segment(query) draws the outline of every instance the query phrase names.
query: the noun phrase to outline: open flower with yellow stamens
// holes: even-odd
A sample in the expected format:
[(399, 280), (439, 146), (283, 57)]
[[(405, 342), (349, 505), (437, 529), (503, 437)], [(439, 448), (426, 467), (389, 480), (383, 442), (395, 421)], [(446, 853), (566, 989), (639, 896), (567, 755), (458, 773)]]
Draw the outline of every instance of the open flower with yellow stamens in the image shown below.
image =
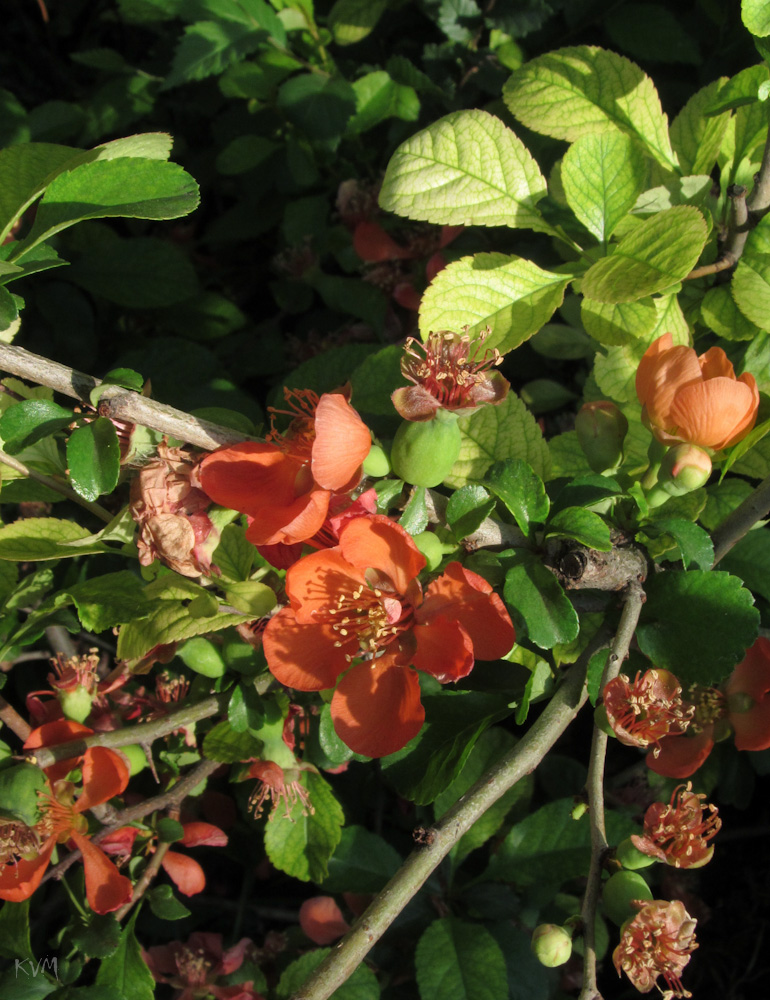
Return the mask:
[(713, 856), (714, 846), (708, 842), (717, 834), (721, 826), (717, 808), (710, 804), (704, 804), (705, 795), (692, 792), (692, 784), (677, 787), (671, 797), (670, 803), (656, 802), (649, 806), (645, 814), (643, 836), (631, 835), (631, 841), (638, 850), (647, 855), (678, 868), (695, 868), (704, 866)]
[(669, 671), (662, 669), (650, 669), (643, 674), (637, 673), (633, 683), (621, 674), (606, 685), (603, 694), (604, 705), (609, 723), (619, 741), (625, 745), (643, 748), (650, 746), (657, 748), (662, 737), (683, 734), (687, 728), (693, 709), (684, 705), (681, 696), (682, 690), (676, 677)]
[(613, 952), (613, 962), (619, 976), (624, 970), (635, 988), (642, 993), (650, 992), (661, 976), (668, 988), (661, 991), (664, 1000), (671, 1000), (675, 997), (691, 997), (691, 993), (683, 988), (680, 977), (693, 952), (698, 946), (695, 940), (696, 921), (689, 915), (681, 901), (654, 900), (650, 902), (638, 901), (639, 913), (624, 925), (620, 943)]
[(270, 671), (285, 686), (308, 692), (336, 687), (330, 708), (337, 735), (354, 751), (374, 758), (401, 749), (422, 727), (424, 716), (416, 670), (425, 670), (443, 683), (458, 680), (471, 672), (476, 657), (493, 660), (507, 653), (514, 641), (514, 629), (504, 605), (487, 582), (455, 561), (424, 592), (417, 578), (426, 561), (406, 531), (382, 515), (351, 519), (340, 529), (339, 546), (307, 555), (287, 571), (286, 590), (291, 604), (270, 620), (264, 632), (263, 646)]

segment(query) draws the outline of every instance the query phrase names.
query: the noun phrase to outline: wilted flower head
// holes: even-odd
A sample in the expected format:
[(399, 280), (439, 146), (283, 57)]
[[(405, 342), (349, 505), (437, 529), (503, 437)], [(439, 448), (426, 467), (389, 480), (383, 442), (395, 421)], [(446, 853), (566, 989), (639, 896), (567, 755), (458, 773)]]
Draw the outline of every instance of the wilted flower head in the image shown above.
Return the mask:
[(737, 379), (732, 365), (721, 348), (713, 347), (699, 357), (691, 347), (679, 345), (674, 347), (672, 334), (666, 333), (653, 342), (642, 358), (636, 375), (636, 391), (643, 408), (643, 419), (657, 439), (666, 445), (687, 442), (717, 451), (735, 444), (744, 438), (754, 426), (759, 404), (759, 393), (754, 377), (746, 372)]
[(680, 868), (703, 867), (711, 858), (715, 849), (709, 842), (722, 826), (716, 807), (710, 804), (704, 804), (705, 795), (694, 793), (690, 782), (678, 787), (672, 794), (670, 804), (655, 802), (645, 811), (643, 836), (632, 835), (631, 840), (638, 850), (667, 864)]
[(186, 943), (175, 941), (165, 945), (153, 946), (143, 953), (146, 962), (156, 982), (167, 983), (179, 990), (175, 995), (175, 1000), (195, 1000), (199, 998), (212, 996), (220, 1000), (263, 1000), (250, 981), (232, 985), (218, 985), (217, 980), (240, 969), (248, 954), (257, 954), (251, 939), (244, 938), (232, 947), (225, 950), (221, 934), (200, 931), (191, 934)]
[(680, 977), (694, 950), (698, 947), (694, 935), (696, 922), (687, 912), (682, 902), (655, 900), (637, 904), (640, 908), (638, 914), (624, 925), (620, 942), (613, 953), (613, 961), (619, 976), (624, 970), (635, 988), (642, 993), (649, 993), (662, 976), (668, 988), (659, 990), (665, 1000), (671, 1000), (675, 997), (691, 997), (691, 993), (683, 988)]
[(408, 337), (401, 365), (402, 374), (414, 385), (396, 389), (391, 398), (396, 409), (405, 420), (424, 421), (433, 419), (439, 409), (444, 409), (459, 413), (472, 410), (483, 404), (495, 404), (504, 401), (509, 389), (509, 383), (499, 372), (490, 370), (501, 363), (502, 357), (496, 348), (491, 352), (483, 350), (484, 341), (492, 332), (488, 328), (472, 340), (465, 326), (465, 332), (440, 331), (431, 333), (424, 345)]
[(248, 777), (253, 777), (259, 780), (249, 800), (249, 808), (253, 810), (254, 818), (259, 818), (267, 802), (271, 802), (271, 818), (282, 804), (285, 818), (290, 818), (295, 805), (301, 802), (303, 815), (312, 815), (315, 811), (306, 788), (301, 783), (301, 766), (294, 768), (284, 768), (270, 760), (259, 760), (252, 764), (248, 771)]
[(692, 707), (685, 707), (681, 697), (681, 687), (673, 674), (663, 669), (650, 669), (643, 674), (637, 673), (633, 683), (621, 674), (606, 685), (603, 694), (605, 708), (610, 725), (621, 743), (642, 748), (657, 745), (664, 736), (681, 734), (685, 732), (692, 714)]
[(219, 537), (206, 512), (212, 500), (202, 491), (191, 484), (191, 476), (194, 466), (194, 459), (182, 449), (162, 444), (158, 448), (158, 457), (142, 468), (131, 484), (131, 512), (140, 529), (137, 545), (141, 565), (148, 565), (158, 558), (181, 576), (194, 577), (211, 572), (211, 555)]

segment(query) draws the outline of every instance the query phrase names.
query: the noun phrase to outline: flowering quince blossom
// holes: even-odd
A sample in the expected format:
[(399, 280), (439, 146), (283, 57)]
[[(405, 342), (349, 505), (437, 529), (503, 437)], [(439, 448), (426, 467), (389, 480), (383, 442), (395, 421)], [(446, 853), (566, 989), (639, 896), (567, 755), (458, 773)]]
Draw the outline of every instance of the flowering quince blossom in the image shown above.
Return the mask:
[(643, 674), (637, 673), (633, 683), (621, 674), (606, 685), (603, 693), (604, 705), (609, 723), (619, 741), (625, 745), (643, 748), (651, 745), (657, 748), (662, 737), (681, 734), (686, 730), (692, 710), (684, 705), (681, 698), (681, 688), (675, 676), (666, 669), (650, 669)]
[(704, 805), (705, 795), (693, 793), (691, 783), (680, 786), (673, 792), (669, 805), (658, 801), (650, 805), (645, 814), (643, 836), (631, 835), (631, 841), (638, 850), (647, 855), (678, 868), (695, 868), (704, 866), (713, 856), (714, 846), (708, 843), (722, 827), (716, 807), (710, 804)]
[(494, 660), (509, 651), (515, 638), (513, 626), (502, 602), (485, 580), (455, 562), (423, 592), (417, 577), (427, 562), (408, 534), (384, 515), (351, 519), (341, 528), (339, 546), (307, 555), (287, 571), (286, 591), (290, 604), (270, 620), (264, 632), (263, 646), (270, 670), (279, 682), (296, 690), (315, 691), (337, 686), (330, 706), (336, 733), (354, 751), (374, 758), (402, 749), (421, 729), (425, 717), (416, 670), (425, 670), (443, 683), (463, 678), (472, 670), (475, 657)]
[(650, 902), (636, 901), (640, 911), (623, 926), (620, 943), (613, 952), (613, 962), (619, 975), (624, 971), (635, 988), (642, 993), (649, 993), (657, 984), (657, 980), (662, 976), (668, 989), (661, 990), (664, 1000), (671, 1000), (675, 997), (691, 997), (691, 993), (683, 988), (680, 977), (693, 952), (698, 946), (695, 940), (696, 921), (689, 915), (681, 901), (654, 900)]
[(447, 331), (432, 332), (424, 345), (412, 338), (407, 339), (401, 366), (402, 373), (413, 385), (396, 389), (391, 397), (394, 407), (404, 419), (411, 421), (425, 421), (433, 419), (439, 409), (452, 411), (458, 415), (470, 412), (482, 404), (498, 404), (504, 400), (510, 387), (508, 381), (498, 372), (489, 370), (503, 361), (502, 357), (496, 349), (490, 354), (483, 351), (483, 343), (492, 331), (488, 328), (472, 340), (466, 328), (463, 334)]
[(283, 390), (293, 418), (286, 434), (272, 432), (267, 442), (247, 442), (219, 449), (205, 457), (199, 466), (198, 477), (201, 487), (214, 502), (253, 517), (246, 532), (247, 539), (256, 545), (291, 544), (312, 538), (321, 528), (327, 516), (332, 494), (350, 492), (359, 482), (362, 464), (371, 446), (370, 433), (343, 392), (325, 393), (319, 398), (314, 392)]
[(658, 440), (665, 445), (686, 442), (717, 451), (732, 446), (744, 438), (754, 426), (759, 406), (759, 392), (754, 377), (746, 372), (737, 379), (732, 365), (721, 348), (713, 347), (699, 357), (693, 348), (681, 345), (674, 346), (672, 334), (666, 333), (653, 342), (641, 359), (636, 376), (636, 393), (643, 407), (642, 419)]
[[(103, 914), (116, 910), (131, 899), (133, 889), (131, 881), (120, 873), (101, 848), (91, 843), (84, 812), (122, 792), (128, 784), (129, 769), (123, 757), (108, 748), (90, 747), (80, 756), (61, 761), (45, 769), (49, 787), (40, 800), (41, 819), (32, 827), (22, 828), (9, 843), (0, 843), (0, 899), (18, 903), (29, 898), (39, 886), (56, 845), (72, 841), (82, 854), (85, 873), (86, 897), (93, 912)], [(46, 724), (32, 731), (24, 746), (28, 749), (50, 746), (92, 734), (92, 730), (75, 722), (63, 720)], [(81, 769), (83, 789), (76, 799), (74, 784), (65, 778), (75, 768)]]
[(681, 740), (662, 739), (660, 745), (660, 752), (657, 757), (647, 756), (648, 766), (657, 773), (667, 777), (686, 778), (693, 774), (705, 761), (717, 741), (732, 730), (736, 747), (740, 750), (758, 751), (770, 748), (770, 641), (760, 637), (748, 651), (743, 661), (737, 666), (722, 688), (696, 688), (690, 692), (692, 719), (686, 738)]
[(254, 949), (253, 941), (244, 937), (230, 949), (224, 948), (221, 934), (206, 932), (194, 932), (185, 943), (175, 941), (165, 945), (153, 946), (143, 952), (143, 956), (156, 982), (169, 984), (179, 990), (175, 995), (175, 1000), (196, 1000), (213, 996), (217, 1000), (263, 1000), (262, 995), (255, 990), (252, 981), (226, 986), (217, 985), (216, 980), (237, 971), (243, 964), (248, 952)]

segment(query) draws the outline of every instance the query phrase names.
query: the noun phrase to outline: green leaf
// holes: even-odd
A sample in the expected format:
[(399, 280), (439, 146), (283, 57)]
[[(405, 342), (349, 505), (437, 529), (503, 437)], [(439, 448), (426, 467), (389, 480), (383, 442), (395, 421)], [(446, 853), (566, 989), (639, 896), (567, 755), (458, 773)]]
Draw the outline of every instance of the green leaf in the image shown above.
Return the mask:
[(459, 457), (445, 483), (449, 488), (458, 488), (470, 482), (483, 480), (488, 469), (494, 462), (517, 458), (526, 461), (537, 475), (546, 478), (549, 464), (548, 449), (536, 420), (516, 394), (511, 391), (502, 403), (482, 408), (476, 412), (460, 418), (458, 424), (462, 437), (462, 443)]
[(720, 567), (741, 579), (746, 587), (770, 601), (770, 533), (765, 530), (752, 530), (739, 541), (721, 560)]
[(759, 612), (754, 607), (752, 594), (742, 587), (739, 579), (725, 572), (693, 570), (686, 573), (669, 572), (658, 574), (648, 579), (646, 586), (647, 601), (643, 608), (637, 638), (641, 650), (657, 667), (668, 669), (676, 675), (685, 688), (690, 684), (715, 685), (725, 679), (756, 638), (759, 622)]
[(366, 74), (358, 79), (352, 84), (356, 99), (356, 112), (347, 124), (347, 135), (360, 134), (367, 131), (388, 118), (394, 117), (407, 121), (414, 121), (419, 117), (420, 101), (414, 88), (396, 83), (385, 70), (379, 70)]
[(485, 483), (505, 505), (514, 518), (525, 536), (529, 536), (531, 523), (544, 523), (548, 515), (549, 501), (542, 479), (536, 474), (529, 464), (520, 459), (509, 459), (503, 462), (494, 463), (486, 472)]
[(453, 917), (446, 917), (432, 923), (419, 939), (415, 956), (416, 974), (421, 1000), (508, 1000), (508, 986), (506, 966), (502, 951), (492, 935), (482, 925), (467, 923)]
[(770, 254), (756, 252), (741, 259), (733, 275), (730, 287), (735, 301), (741, 312), (753, 324), (763, 330), (770, 330), (770, 258)]
[(120, 944), (121, 936), (121, 926), (112, 914), (99, 915), (93, 914), (86, 925), (76, 924), (70, 933), (73, 943), (79, 952), (92, 958), (103, 959), (108, 958), (115, 953)]
[(111, 551), (100, 541), (74, 546), (70, 543), (88, 540), (93, 537), (88, 530), (73, 522), (51, 518), (28, 518), (19, 520), (0, 528), (0, 559), (7, 559), (13, 561), (36, 561)]
[(34, 962), (30, 941), (30, 923), (29, 916), (30, 900), (26, 898), (23, 902), (17, 903), (5, 901), (0, 911), (0, 955), (7, 959), (16, 960), (30, 959)]
[[(584, 876), (590, 859), (590, 823), (586, 815), (577, 820), (572, 819), (573, 798), (564, 798), (549, 803), (516, 824), (491, 859), (485, 877), (511, 882), (519, 888), (536, 885), (557, 886), (573, 878)], [(610, 844), (615, 844), (639, 829), (631, 820), (615, 811), (606, 810), (607, 839)]]
[(401, 866), (402, 859), (398, 852), (383, 838), (361, 826), (352, 825), (344, 828), (338, 845), (328, 863), (328, 875), (321, 885), (324, 892), (335, 893), (347, 892), (362, 893), (378, 893)]
[[(327, 956), (332, 950), (328, 948), (311, 951), (294, 960), (283, 972), (276, 988), (277, 1000), (289, 1000), (302, 986), (314, 970)], [(331, 994), (329, 1000), (379, 1000), (380, 988), (374, 973), (367, 965), (361, 963), (339, 988)]]
[(601, 344), (612, 346), (632, 343), (637, 340), (646, 340), (657, 324), (657, 314), (654, 302), (651, 298), (642, 298), (635, 302), (611, 303), (599, 302), (584, 296), (581, 305), (581, 319), (587, 333)]
[(299, 779), (308, 792), (313, 811), (308, 813), (305, 803), (298, 799), (294, 804), (288, 816), (280, 811), (273, 812), (265, 827), (265, 851), (272, 864), (289, 875), (302, 881), (322, 882), (328, 875), (328, 862), (339, 842), (344, 818), (342, 809), (325, 780), (318, 774), (311, 771), (302, 771)]
[(766, 36), (770, 34), (770, 11), (765, 0), (741, 0), (741, 13), (743, 22), (748, 31), (755, 36), (762, 37)]
[(601, 259), (591, 266), (582, 279), (583, 293), (590, 298), (611, 303), (635, 301), (653, 293), (662, 291), (683, 278), (693, 269), (704, 247), (708, 233), (703, 215), (694, 206), (677, 206), (647, 218), (621, 240), (611, 255)]
[(253, 569), (255, 550), (254, 546), (245, 539), (245, 528), (231, 524), (225, 527), (221, 534), (219, 543), (212, 556), (212, 561), (220, 570), (224, 579), (232, 581), (244, 581), (248, 579)]
[[(732, 292), (733, 282), (729, 284), (715, 285), (707, 291), (701, 303), (701, 319), (707, 326), (721, 337), (734, 341), (753, 340), (759, 336), (761, 330), (745, 316), (738, 306)], [(756, 278), (754, 274), (748, 277), (748, 286), (756, 282)], [(765, 290), (763, 282), (759, 288), (760, 298), (764, 297)], [(753, 300), (754, 294), (749, 286), (748, 291), (749, 300)]]
[(181, 823), (169, 817), (162, 817), (158, 820), (156, 828), (160, 842), (173, 843), (180, 841), (184, 835), (184, 829)]
[(48, 790), (48, 782), (41, 769), (30, 763), (20, 763), (6, 768), (0, 772), (0, 818), (20, 822), (33, 827), (40, 820), (39, 794)]
[[(508, 732), (495, 726), (483, 733), (474, 747), (461, 772), (455, 779), (434, 801), (434, 813), (437, 819), (441, 818), (473, 784), (503, 757), (514, 745), (516, 741)], [(488, 841), (499, 830), (510, 810), (517, 806), (517, 811), (525, 809), (534, 789), (533, 775), (526, 775), (493, 804), (471, 827), (453, 847), (451, 856), (454, 866), (458, 866), (467, 855)]]
[(133, 237), (129, 239), (117, 238), (80, 256), (70, 267), (67, 277), (93, 294), (128, 309), (161, 308), (173, 305), (191, 298), (198, 293), (198, 282), (192, 263), (173, 243), (153, 237)]
[(506, 698), (494, 693), (446, 690), (434, 695), (424, 695), (422, 699), (426, 714), (426, 722), (419, 734), (405, 748), (383, 759), (382, 769), (401, 795), (419, 804), (429, 804), (448, 786), (462, 769), (476, 741), (490, 724), (510, 714)]
[(6, 409), (0, 418), (0, 437), (4, 441), (5, 450), (10, 454), (14, 454), (41, 439), (62, 429), (72, 422), (74, 417), (73, 412), (51, 401), (42, 399), (28, 399), (13, 404)]
[(615, 46), (641, 60), (668, 63), (685, 63), (696, 66), (701, 63), (701, 57), (696, 39), (686, 30), (673, 13), (658, 3), (625, 3), (621, 9), (615, 8), (609, 10), (605, 21), (606, 29)]
[(714, 81), (698, 91), (690, 98), (671, 124), (670, 133), (672, 146), (679, 159), (682, 172), (685, 176), (703, 174), (710, 174), (713, 169), (727, 129), (729, 119), (727, 113), (706, 118), (706, 110), (713, 105), (720, 89), (726, 82), (726, 77)]
[(278, 109), (283, 112), (289, 121), (303, 131), (310, 139), (327, 140), (336, 138), (344, 132), (349, 121), (356, 112), (356, 94), (352, 86), (344, 79), (332, 79), (316, 73), (306, 73), (291, 77), (280, 88), (277, 98)]
[[(182, 601), (170, 600), (159, 600), (154, 606), (149, 616), (143, 620), (129, 622), (121, 628), (118, 640), (118, 657), (131, 661), (138, 661), (155, 646), (161, 644), (167, 644), (216, 631), (241, 623), (249, 618), (241, 614), (221, 613), (210, 616), (191, 617), (189, 609)], [(0, 556), (2, 551), (2, 532), (0, 532)]]
[(653, 83), (634, 63), (615, 53), (597, 47), (579, 46), (550, 52), (529, 61), (514, 73), (504, 88), (503, 97), (513, 114), (530, 129), (571, 143), (585, 135), (619, 129), (635, 140), (667, 171), (678, 171), (678, 163), (670, 143), (666, 119)]
[(605, 133), (584, 135), (575, 141), (564, 156), (561, 169), (561, 178), (565, 194), (570, 207), (580, 222), (600, 241), (608, 240), (618, 223), (630, 210), (643, 189), (647, 174), (647, 165), (637, 145), (626, 134), (613, 130)]
[(56, 177), (47, 188), (38, 208), (34, 224), (26, 238), (17, 245), (12, 256), (15, 262), (33, 248), (56, 233), (86, 219), (113, 217), (126, 217), (148, 219), (172, 219), (187, 215), (197, 207), (199, 199), (198, 185), (179, 165), (160, 160), (125, 157), (118, 159), (86, 163)]
[(406, 384), (401, 372), (401, 361), (404, 356), (403, 346), (390, 345), (368, 356), (353, 372), (350, 378), (352, 393), (351, 398), (358, 412), (372, 415), (393, 417), (394, 411), (391, 399), (391, 395), (395, 388)]
[(100, 417), (80, 427), (73, 432), (67, 442), (67, 459), (70, 482), (76, 491), (87, 500), (94, 501), (102, 494), (111, 493), (117, 484), (120, 471), (120, 446), (114, 424), (107, 417)]
[(235, 730), (229, 721), (221, 721), (205, 737), (203, 745), (203, 753), (209, 759), (220, 761), (224, 763), (234, 763), (248, 760), (259, 757), (263, 749), (263, 742), (247, 731), (240, 732)]
[(155, 887), (146, 894), (153, 914), (160, 919), (170, 921), (183, 919), (190, 916), (191, 911), (175, 896), (171, 886), (163, 884)]
[(446, 510), (446, 518), (456, 538), (462, 539), (476, 531), (481, 524), (494, 510), (496, 503), (483, 486), (468, 484), (457, 491), (450, 497)]
[(586, 681), (589, 698), (592, 706), (596, 706), (600, 694), (601, 682), (610, 652), (609, 648), (600, 650), (591, 657), (588, 664)]
[(137, 906), (122, 932), (117, 950), (108, 958), (101, 962), (95, 981), (96, 985), (107, 987), (134, 1000), (154, 1000), (154, 982), (152, 974), (143, 960), (140, 946), (135, 936), (134, 927), (141, 908)]
[(222, 19), (221, 21), (201, 21), (187, 26), (175, 52), (171, 68), (162, 86), (165, 91), (191, 81), (204, 79), (209, 76), (222, 73), (228, 66), (259, 48), (265, 40), (265, 34), (255, 30), (252, 26)]
[(491, 331), (484, 344), (486, 350), (498, 349), (503, 355), (523, 343), (543, 326), (562, 303), (570, 277), (542, 269), (532, 262), (519, 257), (498, 253), (481, 253), (452, 262), (440, 271), (426, 290), (421, 301), (419, 319), (421, 335), (425, 341), (432, 330), (460, 330), (467, 326), (469, 335), (475, 337), (489, 326)]
[(670, 535), (678, 548), (685, 570), (693, 563), (702, 570), (710, 569), (714, 560), (714, 548), (708, 533), (697, 525), (684, 519), (668, 518), (662, 518), (644, 526), (642, 531), (645, 536), (658, 539), (663, 535)]
[(238, 733), (259, 729), (265, 722), (265, 706), (253, 683), (246, 682), (236, 686), (233, 690), (227, 708), (228, 721), (233, 730)]
[(13, 242), (0, 246), (0, 280), (7, 284), (16, 279), (56, 267), (65, 266), (68, 262), (59, 257), (53, 248), (45, 244), (41, 244), (25, 255), (20, 264), (10, 264), (5, 262), (5, 258), (10, 257), (15, 248)]
[(573, 506), (564, 508), (555, 513), (550, 519), (546, 528), (546, 535), (570, 538), (591, 549), (602, 551), (611, 551), (612, 547), (609, 525), (596, 513), (580, 507)]
[(228, 603), (237, 610), (254, 618), (261, 618), (268, 614), (276, 606), (276, 596), (274, 592), (267, 584), (254, 580), (235, 582), (225, 585), (225, 596)]
[(82, 626), (89, 631), (99, 633), (109, 628), (149, 616), (151, 605), (145, 595), (141, 580), (127, 569), (113, 573), (102, 575), (72, 586), (63, 591), (58, 596), (69, 597), (75, 603)]
[(387, 0), (336, 0), (327, 17), (327, 26), (332, 33), (335, 43), (342, 46), (354, 44), (366, 38), (376, 25), (387, 6)]
[(570, 643), (579, 633), (579, 621), (576, 611), (553, 574), (546, 568), (535, 554), (527, 551), (519, 551), (514, 554), (513, 563), (507, 571), (504, 588), (504, 598), (511, 612), (517, 631), (524, 629), (529, 639), (539, 647), (549, 649), (559, 643)]
[[(17, 298), (9, 292), (4, 287), (0, 287), (0, 331), (5, 331), (15, 323), (19, 315), (19, 307)], [(8, 338), (6, 334), (6, 342), (8, 342)]]
[(535, 205), (546, 194), (546, 184), (535, 161), (516, 135), (497, 118), (481, 110), (453, 112), (407, 140), (394, 153), (388, 165), (380, 194), (380, 204), (385, 210), (417, 220), (446, 225), (500, 225), (551, 232)]
[(414, 487), (408, 502), (398, 523), (411, 535), (417, 535), (425, 530), (429, 521), (426, 504), (425, 487)]

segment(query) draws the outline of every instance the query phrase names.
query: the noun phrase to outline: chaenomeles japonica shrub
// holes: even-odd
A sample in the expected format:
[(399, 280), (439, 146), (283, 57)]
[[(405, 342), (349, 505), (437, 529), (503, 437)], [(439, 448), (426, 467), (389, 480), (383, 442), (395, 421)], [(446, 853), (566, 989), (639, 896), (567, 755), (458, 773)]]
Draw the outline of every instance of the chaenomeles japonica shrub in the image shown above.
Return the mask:
[[(768, 363), (763, 298), (767, 115), (765, 64), (700, 90), (669, 125), (651, 80), (629, 60), (604, 49), (573, 47), (537, 56), (514, 73), (502, 95), (518, 122), (568, 145), (547, 180), (515, 132), (486, 110), (455, 111), (398, 147), (379, 194), (382, 208), (440, 226), (527, 227), (548, 237), (538, 262), (494, 251), (458, 258), (436, 275), (419, 305), (420, 339), (382, 349), (333, 388), (292, 385), (274, 405), (264, 439), (162, 408), (135, 370), (113, 370), (102, 383), (2, 345), (2, 501), (17, 504), (0, 530), (4, 751), (0, 782), (3, 996), (20, 996), (21, 972), (46, 994), (158, 996), (327, 997), (345, 981), (351, 996), (439, 998), (454, 984), (483, 982), (487, 997), (505, 1000), (524, 977), (532, 996), (597, 995), (635, 989), (685, 997), (699, 961), (700, 869), (719, 859), (719, 796), (770, 747), (770, 645), (760, 629), (766, 612), (767, 507), (764, 389)], [(64, 262), (50, 243), (65, 226), (97, 217), (179, 218), (196, 205), (195, 182), (168, 158), (167, 138), (149, 134), (65, 154), (27, 143), (1, 154), (0, 172), (10, 178), (4, 237), (33, 204), (37, 211), (3, 247), (3, 283)], [(527, 339), (546, 357), (595, 353), (574, 427), (549, 439), (504, 377)], [(746, 27), (762, 35), (760, 4), (743, 3)], [(22, 301), (3, 291), (10, 340)], [(583, 711), (556, 753), (551, 747), (588, 700), (595, 718)], [(325, 951), (373, 904), (339, 951)], [(427, 876), (427, 891), (399, 918)]]

